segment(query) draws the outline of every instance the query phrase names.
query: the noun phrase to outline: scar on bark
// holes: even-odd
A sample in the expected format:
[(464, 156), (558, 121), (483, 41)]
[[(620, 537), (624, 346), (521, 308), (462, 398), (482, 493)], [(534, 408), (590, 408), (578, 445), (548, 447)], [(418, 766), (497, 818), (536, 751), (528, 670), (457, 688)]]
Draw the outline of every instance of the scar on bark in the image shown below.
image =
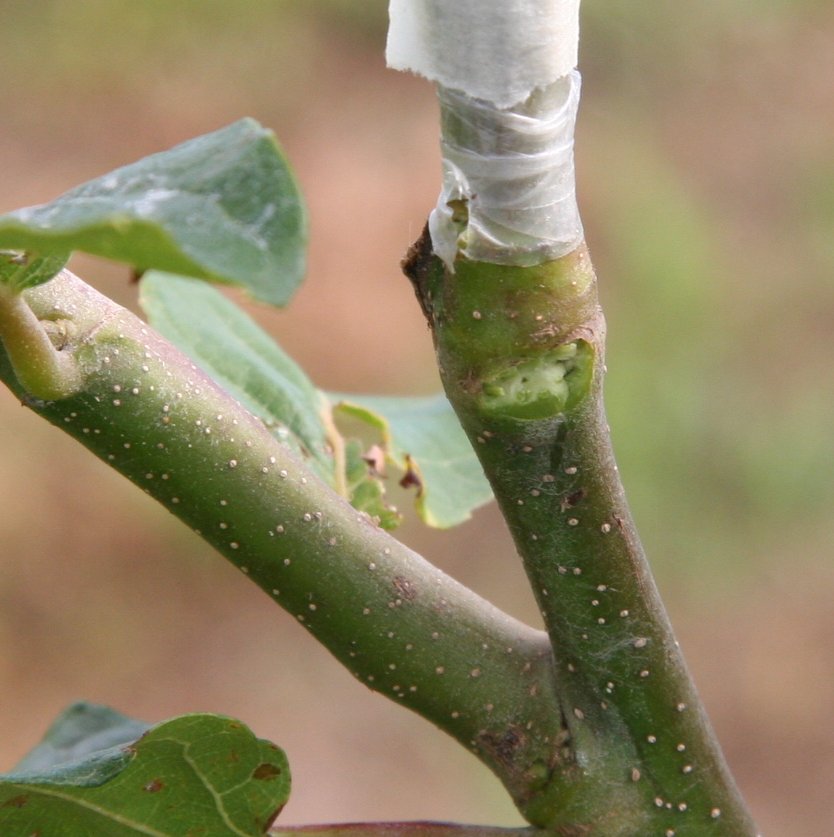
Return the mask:
[(414, 290), (422, 311), (428, 322), (429, 326), (433, 327), (434, 317), (430, 286), (430, 280), (432, 272), (438, 269), (439, 260), (434, 253), (427, 223), (419, 238), (409, 249), (401, 264), (402, 271), (412, 284)]

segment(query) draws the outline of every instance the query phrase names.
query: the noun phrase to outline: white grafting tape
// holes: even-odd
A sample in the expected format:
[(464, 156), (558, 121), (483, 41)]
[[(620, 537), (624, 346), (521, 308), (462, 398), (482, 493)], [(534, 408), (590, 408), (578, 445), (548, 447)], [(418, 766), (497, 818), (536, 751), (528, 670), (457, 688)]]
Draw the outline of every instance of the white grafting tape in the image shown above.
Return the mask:
[(390, 21), (386, 54), (388, 65), (394, 69), (412, 71), (447, 88), (461, 91), (472, 97), (488, 101), (500, 108), (510, 107), (526, 99), (535, 89), (547, 86), (576, 67), (578, 41), (580, 0), (389, 0)]
[(472, 260), (527, 267), (567, 255), (582, 242), (583, 232), (575, 195), (573, 140), (581, 83), (576, 64), (579, 0), (390, 0), (390, 22), (387, 55), (389, 67), (414, 71), (437, 82), (441, 106), (443, 189), (428, 222), (434, 250), (452, 271), (458, 254)]

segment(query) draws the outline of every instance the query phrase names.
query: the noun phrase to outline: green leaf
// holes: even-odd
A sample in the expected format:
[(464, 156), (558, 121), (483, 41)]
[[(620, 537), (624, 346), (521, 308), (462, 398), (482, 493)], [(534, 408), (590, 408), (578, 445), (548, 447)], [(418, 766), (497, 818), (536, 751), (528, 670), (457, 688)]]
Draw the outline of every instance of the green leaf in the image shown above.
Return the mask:
[(40, 743), (23, 758), (14, 768), (13, 775), (20, 776), (27, 774), (47, 776), (54, 768), (58, 776), (66, 774), (68, 764), (82, 763), (93, 754), (130, 743), (138, 739), (151, 727), (147, 724), (127, 717), (108, 707), (82, 702), (78, 702), (67, 708), (51, 726)]
[[(283, 751), (268, 742), (259, 740), (240, 722), (213, 715), (188, 715), (159, 724), (135, 741), (135, 734), (143, 725), (103, 708), (76, 704), (55, 722), (42, 743), (13, 773), (0, 777), (0, 833), (13, 837), (40, 834), (52, 837), (152, 835), (156, 837), (178, 837), (198, 834), (202, 837), (253, 837), (264, 834), (289, 797), (290, 773)], [(91, 741), (85, 742), (84, 729), (91, 730)], [(104, 743), (105, 749), (90, 749)]]
[(405, 474), (403, 482), (417, 486), (418, 491), (417, 504), (419, 515), (429, 525), (441, 528), (451, 527), (469, 519), (473, 510), (491, 501), (492, 493), (477, 459), (450, 405), (443, 395), (424, 397), (394, 397), (343, 395), (331, 395), (337, 413), (353, 416), (371, 426), (382, 434), (386, 454)]
[(17, 251), (0, 250), (0, 284), (6, 285), (14, 291), (19, 292), (50, 280), (62, 270), (68, 260), (69, 254), (64, 253), (42, 256), (32, 253)]
[(277, 305), (286, 304), (303, 278), (305, 258), (306, 216), (296, 184), (272, 133), (246, 118), (227, 127), (139, 161), (77, 187), (52, 202), (0, 216), (0, 246), (52, 255), (79, 250), (135, 265), (138, 269), (159, 269), (243, 287), (259, 299)]
[(244, 312), (215, 289), (195, 280), (150, 271), (142, 277), (140, 288), (140, 302), (152, 325), (189, 356), (252, 413), (260, 418), (284, 442), (310, 463), (315, 471), (331, 485), (334, 481), (334, 465), (321, 412), (328, 408), (319, 392), (293, 360)]

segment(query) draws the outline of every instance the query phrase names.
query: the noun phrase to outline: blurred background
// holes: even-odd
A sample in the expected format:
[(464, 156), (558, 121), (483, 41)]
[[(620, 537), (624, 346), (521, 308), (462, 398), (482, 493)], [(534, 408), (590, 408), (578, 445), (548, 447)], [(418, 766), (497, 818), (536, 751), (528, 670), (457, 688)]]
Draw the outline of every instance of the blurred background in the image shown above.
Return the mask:
[[(584, 2), (581, 64), (585, 80), (577, 149), (580, 202), (609, 323), (608, 407), (625, 486), (672, 618), (733, 770), (765, 833), (773, 837), (832, 835), (834, 657), (834, 481), (834, 6), (825, 0), (708, 0), (697, 4)], [(79, 182), (250, 114), (275, 130), (298, 174), (311, 212), (309, 279), (287, 312), (250, 309), (323, 388), (425, 395), (438, 387), (428, 332), (397, 263), (418, 234), (439, 190), (437, 109), (431, 84), (384, 69), (385, 0), (143, 0), (3, 0), (0, 33), (0, 212), (50, 199)], [(71, 441), (0, 392), (0, 767), (9, 770), (68, 702), (83, 696), (152, 722), (196, 709), (235, 715), (287, 749), (295, 774), (285, 822), (428, 818), (513, 824), (521, 821), (498, 785), (469, 755), (421, 720), (360, 687), (290, 618), (169, 515)], [(452, 574), (519, 617), (536, 624), (538, 617), (494, 507), (451, 533), (429, 532), (411, 520), (401, 536)], [(73, 269), (121, 303), (137, 308), (126, 267), (76, 257)]]

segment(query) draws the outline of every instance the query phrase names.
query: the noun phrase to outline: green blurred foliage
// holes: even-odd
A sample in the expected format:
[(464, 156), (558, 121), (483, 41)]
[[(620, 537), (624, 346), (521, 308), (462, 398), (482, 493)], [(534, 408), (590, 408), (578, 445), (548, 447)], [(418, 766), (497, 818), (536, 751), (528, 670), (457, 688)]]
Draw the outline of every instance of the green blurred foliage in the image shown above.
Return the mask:
[[(186, 82), (196, 95), (216, 100), (205, 104), (213, 108), (228, 98), (255, 105), (277, 98), (295, 107), (291, 81), (309, 71), (316, 60), (323, 31), (339, 30), (347, 41), (372, 50), (384, 35), (385, 0), (364, 0), (359, 4), (343, 0), (318, 0), (314, 3), (285, 0), (251, 0), (243, 5), (222, 0), (142, 0), (92, 0), (82, 3), (54, 0), (4, 0), (1, 66), (5, 77), (0, 93), (6, 125), (19, 121), (53, 128), (55, 115), (90, 100), (120, 99), (122, 104), (135, 103), (135, 120), (143, 120), (142, 103), (170, 88)], [(24, 98), (37, 104), (35, 108), (24, 106)]]
[(729, 588), (785, 559), (814, 562), (830, 558), (829, 513), (834, 497), (834, 446), (830, 441), (833, 344), (821, 321), (834, 322), (832, 180), (829, 144), (809, 173), (821, 133), (817, 86), (834, 82), (829, 61), (819, 62), (832, 46), (830, 7), (822, 3), (764, 3), (712, 2), (689, 7), (659, 2), (616, 4), (585, 2), (582, 63), (586, 82), (579, 137), (580, 198), (610, 323), (608, 403), (615, 444), (629, 494), (651, 558), (663, 580), (684, 579), (690, 588), (708, 594), (723, 583)]
[[(608, 404), (616, 448), (633, 508), (648, 524), (648, 553), (664, 575), (701, 583), (701, 593), (763, 569), (755, 566), (763, 557), (780, 562), (797, 529), (803, 539), (824, 538), (834, 494), (834, 450), (828, 432), (832, 416), (829, 364), (833, 358), (829, 334), (807, 329), (808, 304), (834, 312), (834, 292), (821, 281), (806, 288), (813, 297), (796, 304), (794, 279), (786, 286), (764, 269), (746, 272), (725, 241), (720, 219), (711, 216), (706, 201), (693, 195), (662, 159), (651, 156), (651, 142), (622, 134), (620, 147), (608, 156), (614, 172), (596, 206), (604, 240), (603, 297), (610, 299)], [(782, 230), (798, 263), (806, 253), (809, 273), (819, 250), (802, 242), (812, 229)], [(804, 552), (798, 560), (824, 557)]]

